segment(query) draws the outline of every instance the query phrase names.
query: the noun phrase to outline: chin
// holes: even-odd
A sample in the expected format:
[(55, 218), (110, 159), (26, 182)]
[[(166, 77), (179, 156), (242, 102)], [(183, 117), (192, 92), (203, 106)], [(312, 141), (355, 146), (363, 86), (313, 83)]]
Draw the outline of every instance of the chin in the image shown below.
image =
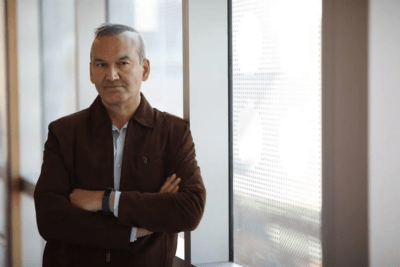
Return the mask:
[(116, 105), (120, 104), (124, 102), (124, 98), (120, 95), (100, 95), (102, 101), (109, 105)]

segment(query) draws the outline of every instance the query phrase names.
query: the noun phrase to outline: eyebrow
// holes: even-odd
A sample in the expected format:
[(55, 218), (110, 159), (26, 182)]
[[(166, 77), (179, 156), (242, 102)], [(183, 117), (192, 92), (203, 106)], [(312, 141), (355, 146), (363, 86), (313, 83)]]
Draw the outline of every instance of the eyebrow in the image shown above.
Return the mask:
[(118, 60), (130, 60), (132, 59), (128, 56), (123, 56), (125, 57), (122, 57)]
[(93, 62), (104, 62), (104, 60), (100, 59), (94, 59)]
[[(118, 59), (120, 60), (118, 61), (122, 60), (131, 60), (131, 58), (127, 55), (128, 56), (124, 56)], [(96, 58), (96, 59), (93, 60), (93, 62), (106, 62), (104, 60)]]

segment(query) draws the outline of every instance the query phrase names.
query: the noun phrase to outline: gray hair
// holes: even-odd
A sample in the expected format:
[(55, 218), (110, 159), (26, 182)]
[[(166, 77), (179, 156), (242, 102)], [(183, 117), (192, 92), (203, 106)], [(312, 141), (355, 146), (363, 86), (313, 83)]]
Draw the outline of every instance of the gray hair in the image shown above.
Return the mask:
[(137, 34), (139, 38), (139, 45), (137, 51), (139, 58), (140, 64), (142, 64), (143, 60), (146, 59), (146, 52), (145, 43), (142, 37), (138, 31), (131, 27), (125, 25), (119, 24), (104, 23), (93, 31), (95, 31), (95, 39), (100, 37), (103, 36), (113, 36), (117, 35), (126, 31), (133, 32)]

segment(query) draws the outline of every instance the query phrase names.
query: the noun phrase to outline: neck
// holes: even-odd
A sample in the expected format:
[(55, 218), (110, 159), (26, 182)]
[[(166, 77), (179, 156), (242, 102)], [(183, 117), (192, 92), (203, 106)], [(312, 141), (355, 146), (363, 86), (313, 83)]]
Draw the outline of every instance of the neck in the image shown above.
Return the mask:
[(113, 125), (120, 129), (126, 124), (133, 115), (138, 107), (140, 102), (140, 98), (138, 99), (134, 99), (128, 103), (119, 104), (113, 105), (106, 103), (102, 100), (103, 103), (111, 120)]

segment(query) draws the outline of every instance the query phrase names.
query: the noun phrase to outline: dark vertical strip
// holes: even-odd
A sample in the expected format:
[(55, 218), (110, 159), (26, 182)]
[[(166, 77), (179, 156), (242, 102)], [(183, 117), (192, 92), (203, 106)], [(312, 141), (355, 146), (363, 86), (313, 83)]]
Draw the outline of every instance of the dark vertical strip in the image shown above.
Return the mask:
[(106, 23), (110, 23), (109, 12), (109, 7), (110, 3), (109, 0), (105, 0), (105, 4), (106, 8), (105, 9), (105, 13)]
[[(43, 145), (43, 150), (44, 148), (44, 144), (46, 140), (46, 136), (47, 132), (46, 133), (47, 126), (44, 119), (45, 117), (45, 95), (44, 80), (45, 76), (44, 69), (44, 36), (43, 27), (44, 21), (43, 10), (43, 4), (44, 6), (43, 0), (39, 0), (38, 6), (39, 18), (39, 43), (40, 53), (39, 57), (40, 61), (40, 92), (41, 98), (40, 96), (41, 114), (41, 142)], [(45, 242), (43, 239), (42, 244), (42, 251), (44, 251), (45, 246)]]
[(228, 127), (229, 131), (229, 166), (229, 261), (232, 262), (234, 261), (234, 213), (233, 206), (234, 208), (233, 187), (233, 99), (232, 95), (233, 91), (233, 59), (232, 42), (233, 38), (232, 33), (232, 0), (228, 0), (228, 117), (229, 123)]
[[(182, 52), (183, 77), (183, 118), (190, 123), (190, 99), (189, 64), (189, 0), (182, 0)], [(184, 261), (186, 266), (191, 266), (191, 236), (190, 232), (184, 232), (184, 249), (185, 257)]]
[[(10, 83), (9, 70), (9, 65), (10, 57), (9, 53), (5, 53), (6, 67), (7, 72), (6, 79), (6, 114), (5, 118), (6, 122), (7, 140), (6, 139), (7, 152), (5, 160), (6, 176), (5, 178), (6, 198), (7, 203), (6, 208), (6, 239), (7, 243), (6, 252), (6, 266), (12, 266), (12, 230), (11, 226), (12, 222), (11, 213), (11, 195), (10, 193), (12, 189), (11, 176), (11, 164), (10, 160), (11, 156), (10, 119), (9, 113), (10, 107), (10, 95), (8, 87)], [(10, 35), (8, 30), (9, 28), (8, 13), (8, 9), (9, 1), (4, 1), (4, 7), (5, 29), (5, 47), (6, 51), (9, 51), (9, 41)]]
[(74, 3), (74, 20), (75, 26), (74, 24), (75, 34), (75, 87), (76, 85), (75, 94), (75, 98), (76, 106), (75, 110), (78, 111), (80, 110), (80, 96), (79, 91), (80, 93), (79, 78), (80, 78), (79, 71), (79, 32), (78, 28), (79, 24), (78, 25), (79, 20), (78, 16), (79, 12), (78, 1), (80, 0), (75, 0)]
[(192, 266), (191, 263), (191, 233), (190, 231), (186, 231), (185, 233), (184, 231), (185, 248), (185, 257), (184, 262), (185, 260), (185, 266)]
[(368, 4), (368, 0), (352, 1), (343, 1), (323, 0), (322, 33), (322, 155), (322, 236), (321, 234), (323, 266), (369, 266), (368, 223)]
[(43, 0), (39, 0), (39, 34), (40, 34), (39, 38), (40, 56), (39, 54), (40, 62), (40, 91), (41, 97), (40, 101), (41, 107), (41, 141), (44, 146), (46, 140), (47, 126), (45, 122), (45, 85), (44, 81), (45, 77), (44, 68), (44, 35), (43, 26), (45, 22), (44, 21), (44, 14), (43, 9), (44, 11), (44, 5)]
[(16, 0), (5, 0), (6, 16), (6, 42), (5, 46), (7, 50), (6, 57), (7, 63), (7, 84), (6, 88), (7, 106), (7, 114), (6, 118), (7, 122), (7, 176), (8, 198), (7, 210), (9, 215), (8, 226), (8, 253), (10, 266), (21, 266), (21, 249), (20, 204), (20, 192), (18, 191), (19, 175), (19, 138), (18, 134), (19, 130), (19, 120), (18, 89), (18, 44), (17, 4)]
[(321, 235), (322, 257), (323, 266), (336, 266), (335, 258), (336, 252), (335, 241), (336, 231), (334, 221), (334, 215), (335, 205), (334, 198), (335, 194), (334, 179), (334, 172), (335, 160), (334, 156), (335, 142), (335, 134), (334, 123), (335, 119), (334, 106), (334, 86), (335, 76), (334, 65), (335, 45), (335, 31), (334, 27), (335, 23), (335, 6), (333, 2), (329, 0), (323, 0), (322, 4), (321, 41), (321, 85), (322, 125), (322, 179), (322, 200), (321, 223)]
[(182, 59), (183, 69), (183, 118), (189, 122), (190, 122), (190, 80), (189, 73), (190, 75), (189, 68), (190, 64), (189, 59), (189, 50), (190, 52), (189, 43), (189, 4), (188, 0), (183, 0), (182, 3), (182, 51), (183, 55)]

